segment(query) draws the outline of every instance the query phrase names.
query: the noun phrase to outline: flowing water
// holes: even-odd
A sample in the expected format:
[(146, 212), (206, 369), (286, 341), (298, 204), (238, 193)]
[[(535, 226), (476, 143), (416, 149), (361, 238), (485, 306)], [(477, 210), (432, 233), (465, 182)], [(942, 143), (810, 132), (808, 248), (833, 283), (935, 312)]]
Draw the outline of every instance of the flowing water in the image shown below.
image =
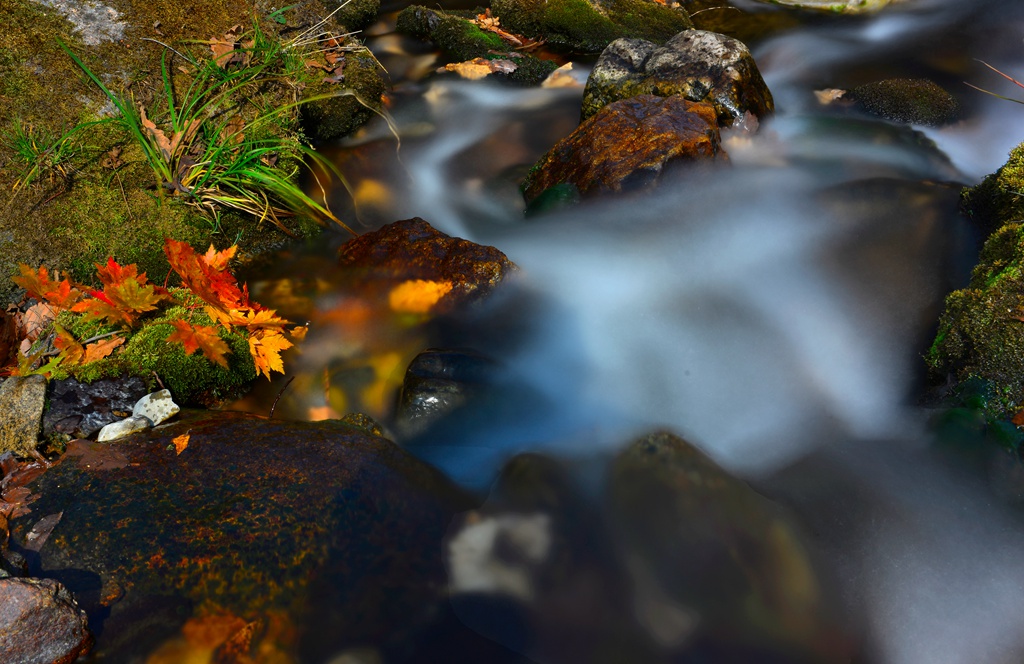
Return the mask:
[[(511, 287), (483, 310), (420, 333), (385, 335), (400, 349), (381, 373), (398, 374), (419, 343), (471, 347), (499, 360), (504, 369), (494, 394), (475, 411), (404, 443), (468, 487), (486, 488), (502, 460), (521, 450), (537, 450), (575, 460), (610, 453), (636, 432), (664, 426), (685, 435), (728, 469), (792, 506), (817, 534), (838, 572), (846, 600), (863, 623), (870, 662), (1011, 662), (1024, 658), (1024, 528), (1019, 518), (1003, 511), (985, 488), (933, 461), (919, 400), (924, 375), (922, 359), (946, 292), (965, 283), (978, 240), (956, 210), (958, 187), (995, 170), (1024, 135), (1024, 108), (973, 91), (962, 80), (1012, 95), (1013, 88), (974, 59), (1018, 75), (1024, 73), (1024, 5), (1014, 0), (910, 0), (872, 17), (804, 16), (802, 25), (749, 42), (778, 110), (755, 134), (726, 137), (732, 167), (708, 173), (682, 173), (645, 198), (605, 201), (524, 221), (516, 184), (535, 159), (576, 126), (582, 88), (526, 89), (428, 76), (436, 57), (391, 33), (387, 20), (370, 30), (370, 43), (397, 83), (391, 110), (401, 141), (400, 151), (386, 123), (376, 122), (332, 152), (352, 182), (366, 227), (419, 215), (444, 232), (498, 247), (522, 268)], [(813, 91), (905, 76), (929, 76), (957, 95), (965, 109), (963, 121), (943, 129), (903, 128), (819, 106)], [(356, 341), (339, 342), (337, 327), (324, 334), (312, 326), (307, 348), (291, 369), (309, 376), (329, 375)], [(311, 379), (288, 390), (280, 408), (291, 416), (314, 417), (332, 413), (331, 390)], [(295, 258), (277, 277), (324, 263), (325, 254)], [(327, 285), (315, 305), (323, 312), (339, 306)], [(271, 306), (276, 281), (250, 285)], [(733, 6), (760, 12), (792, 11), (741, 0)], [(581, 81), (591, 64), (573, 62)], [(331, 249), (345, 238), (332, 236), (320, 244)], [(277, 383), (262, 394), (268, 400), (281, 388)], [(374, 400), (384, 417), (388, 399)]]

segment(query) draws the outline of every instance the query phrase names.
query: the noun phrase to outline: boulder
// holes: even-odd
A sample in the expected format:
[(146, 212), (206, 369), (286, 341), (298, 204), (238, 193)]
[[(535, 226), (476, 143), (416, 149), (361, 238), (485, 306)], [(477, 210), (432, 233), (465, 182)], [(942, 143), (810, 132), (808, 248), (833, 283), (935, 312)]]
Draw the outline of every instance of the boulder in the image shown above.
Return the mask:
[(955, 122), (960, 117), (960, 106), (955, 97), (934, 82), (928, 79), (888, 79), (857, 86), (843, 95), (843, 99), (852, 101), (856, 106), (869, 113), (891, 121), (906, 124), (914, 124), (937, 127)]
[(45, 401), (47, 383), (45, 377), (38, 375), (24, 376), (13, 376), (6, 379), (0, 387), (0, 454), (8, 451), (23, 457), (35, 455), (42, 427), (42, 419)]
[(543, 38), (549, 45), (580, 52), (599, 52), (615, 39), (625, 37), (647, 39), (661, 44), (680, 31), (692, 28), (693, 24), (687, 11), (676, 2), (671, 6), (652, 0), (493, 0), (491, 7), (493, 12), (500, 20), (503, 28), (530, 38)]
[(698, 30), (686, 30), (674, 36), (663, 46), (639, 39), (620, 39), (613, 42), (603, 51), (586, 84), (582, 105), (582, 117), (586, 119), (611, 102), (644, 94), (651, 94), (665, 97), (680, 95), (691, 101), (705, 101), (714, 105), (719, 124), (726, 127), (749, 112), (759, 119), (773, 112), (774, 102), (751, 54), (742, 42), (720, 34)]
[(984, 233), (990, 233), (1008, 222), (1024, 220), (1024, 198), (1019, 193), (1024, 190), (1024, 142), (1010, 151), (1008, 161), (994, 173), (987, 176), (977, 185), (964, 189), (962, 193), (961, 206), (962, 211), (979, 226)]
[(758, 0), (762, 2), (777, 5), (791, 6), (796, 8), (817, 10), (843, 14), (861, 14), (875, 12), (891, 4), (897, 4), (905, 0)]
[(429, 349), (418, 354), (408, 366), (400, 392), (394, 426), (405, 437), (420, 433), (433, 422), (466, 405), (485, 385), (494, 372), (496, 366), (493, 360), (471, 350), (461, 349)]
[(71, 593), (60, 583), (51, 579), (19, 578), (2, 578), (0, 582), (0, 659), (7, 664), (70, 664), (90, 652), (93, 644), (93, 636), (88, 628), (85, 612), (80, 609)]
[(528, 203), (553, 187), (567, 183), (573, 185), (583, 197), (615, 192), (643, 189), (656, 184), (669, 166), (705, 161), (728, 161), (727, 153), (721, 148), (715, 108), (709, 103), (687, 101), (681, 96), (661, 97), (645, 94), (609, 104), (583, 122), (571, 135), (558, 143), (538, 161), (523, 184), (524, 196)]
[(436, 313), (448, 312), (484, 297), (518, 269), (499, 249), (448, 236), (436, 230), (426, 221), (418, 217), (389, 224), (376, 231), (366, 233), (345, 243), (339, 251), (339, 263), (349, 271), (353, 289), (368, 300), (393, 301), (398, 310), (402, 304), (394, 295), (400, 285), (434, 284), (442, 293), (430, 307)]
[(32, 574), (59, 579), (77, 596), (91, 619), (103, 625), (96, 653), (113, 661), (127, 661), (180, 634), (186, 621), (226, 615), (244, 618), (243, 622), (270, 620), (278, 626), (267, 635), (265, 644), (299, 654), (297, 661), (323, 661), (352, 645), (375, 645), (389, 660), (404, 660), (446, 601), (440, 590), (444, 579), (441, 540), (453, 515), (473, 504), (436, 472), (385, 439), (338, 422), (290, 423), (233, 412), (185, 412), (172, 422), (111, 444), (83, 444), (28, 486), (39, 495), (29, 515), (11, 521), (12, 547), (27, 548), (34, 524), (44, 515), (63, 514), (32, 559)]

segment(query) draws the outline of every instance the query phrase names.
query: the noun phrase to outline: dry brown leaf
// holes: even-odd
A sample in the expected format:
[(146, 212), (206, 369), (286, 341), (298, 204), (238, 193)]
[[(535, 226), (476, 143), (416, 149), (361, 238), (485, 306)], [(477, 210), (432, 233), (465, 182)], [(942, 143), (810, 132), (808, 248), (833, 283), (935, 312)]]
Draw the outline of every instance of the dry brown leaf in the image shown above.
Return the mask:
[(22, 316), (20, 334), (30, 342), (36, 341), (40, 335), (53, 320), (56, 315), (54, 308), (47, 303), (40, 302), (27, 310)]
[(166, 161), (170, 161), (172, 152), (171, 147), (171, 142), (163, 131), (155, 125), (155, 123), (147, 117), (145, 107), (140, 104), (139, 108), (140, 112), (140, 120), (143, 127), (157, 145)]
[(235, 114), (227, 123), (222, 134), (226, 141), (234, 145), (240, 144), (244, 139), (243, 131), (246, 125), (241, 116)]
[(541, 84), (541, 88), (580, 88), (584, 87), (582, 83), (574, 78), (571, 73), (573, 63), (569, 62), (561, 66), (551, 73)]

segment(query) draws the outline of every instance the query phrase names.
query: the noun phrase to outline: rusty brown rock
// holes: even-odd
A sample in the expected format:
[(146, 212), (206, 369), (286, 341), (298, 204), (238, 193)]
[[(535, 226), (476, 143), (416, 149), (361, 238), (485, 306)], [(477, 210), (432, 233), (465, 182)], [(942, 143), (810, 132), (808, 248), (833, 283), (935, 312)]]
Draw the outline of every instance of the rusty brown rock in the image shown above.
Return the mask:
[(358, 290), (366, 296), (381, 296), (400, 283), (411, 280), (450, 281), (453, 289), (439, 301), (434, 311), (445, 312), (486, 295), (502, 282), (506, 276), (518, 268), (498, 249), (449, 236), (435, 229), (426, 221), (418, 217), (392, 223), (376, 231), (364, 234), (344, 244), (338, 254), (341, 265), (355, 269), (354, 279), (358, 282)]
[(686, 100), (682, 96), (660, 97), (652, 95), (640, 95), (609, 104), (582, 123), (572, 134), (555, 145), (534, 167), (523, 186), (524, 197), (529, 202), (552, 186), (567, 183), (574, 185), (583, 196), (641, 189), (654, 185), (670, 163), (729, 159), (721, 147), (715, 109), (711, 104)]
[(53, 579), (8, 578), (0, 580), (0, 660), (7, 664), (69, 664), (92, 649), (93, 638), (88, 629), (86, 615), (78, 606), (73, 596), (63, 585)]

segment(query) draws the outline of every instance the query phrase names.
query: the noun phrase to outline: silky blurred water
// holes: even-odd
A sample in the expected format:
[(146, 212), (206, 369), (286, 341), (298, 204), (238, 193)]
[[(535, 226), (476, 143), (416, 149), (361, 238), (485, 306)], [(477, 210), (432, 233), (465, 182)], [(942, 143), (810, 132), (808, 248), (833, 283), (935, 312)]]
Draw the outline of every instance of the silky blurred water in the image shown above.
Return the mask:
[[(611, 452), (635, 432), (664, 426), (685, 435), (725, 467), (764, 485), (814, 524), (843, 576), (844, 594), (864, 619), (869, 662), (1011, 662), (1024, 657), (1024, 536), (1020, 519), (1003, 514), (983, 490), (929, 460), (919, 398), (924, 374), (922, 359), (946, 292), (965, 283), (978, 239), (956, 211), (958, 189), (995, 170), (1024, 135), (1024, 108), (974, 91), (963, 80), (1013, 96), (1014, 88), (978, 62), (978, 58), (1012, 74), (1024, 75), (1024, 5), (1011, 1), (909, 0), (874, 17), (821, 19), (750, 45), (778, 109), (756, 134), (725, 137), (732, 166), (708, 173), (680, 175), (644, 198), (604, 201), (525, 221), (517, 186), (528, 166), (577, 124), (582, 88), (522, 89), (419, 75), (435, 66), (432, 53), (409, 54), (384, 23), (371, 32), (378, 55), (398, 79), (392, 112), (401, 140), (400, 150), (386, 123), (377, 122), (332, 152), (351, 179), (366, 228), (421, 215), (441, 231), (500, 248), (523, 270), (486, 308), (432, 332), (431, 343), (470, 344), (505, 367), (493, 396), (477, 410), (408, 442), (409, 447), (469, 487), (487, 487), (502, 459), (522, 450), (538, 450), (571, 458)], [(908, 128), (821, 107), (813, 91), (905, 76), (929, 76), (950, 90), (963, 104), (964, 120), (942, 129)], [(313, 374), (337, 360), (337, 351), (311, 328), (312, 347), (295, 367)], [(315, 393), (307, 405), (295, 394), (293, 413), (317, 407)], [(574, 67), (582, 81), (591, 64), (576, 61)], [(734, 5), (776, 11), (749, 1)], [(835, 509), (851, 509), (846, 521)]]

